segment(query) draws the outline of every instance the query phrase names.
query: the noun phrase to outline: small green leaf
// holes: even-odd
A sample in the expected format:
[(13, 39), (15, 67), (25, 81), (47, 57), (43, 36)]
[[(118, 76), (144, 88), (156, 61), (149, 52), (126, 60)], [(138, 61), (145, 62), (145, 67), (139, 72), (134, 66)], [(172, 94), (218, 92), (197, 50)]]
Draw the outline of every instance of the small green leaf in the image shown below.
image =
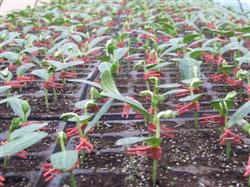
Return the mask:
[(172, 88), (176, 88), (181, 87), (181, 85), (176, 83), (166, 83), (168, 84), (159, 85), (158, 88), (166, 88), (167, 89)]
[(17, 68), (16, 73), (18, 76), (21, 76), (25, 74), (29, 69), (35, 66), (35, 65), (31, 63), (27, 63), (25, 64), (24, 64)]
[(68, 171), (73, 168), (78, 160), (78, 152), (74, 150), (70, 150), (68, 151), (62, 151), (51, 155), (51, 157), (50, 157), (53, 168), (54, 168), (61, 171)]
[(75, 82), (84, 83), (92, 86), (97, 88), (101, 89), (101, 85), (98, 83), (87, 80), (79, 79), (69, 79), (71, 80), (66, 80), (70, 82)]
[(88, 106), (92, 106), (96, 105), (95, 101), (90, 99), (85, 99), (87, 100), (83, 100), (75, 103), (75, 107), (79, 109), (84, 109), (88, 107)]
[[(92, 114), (84, 114), (79, 116), (79, 121), (82, 123), (89, 121), (94, 115)], [(70, 118), (66, 121), (73, 122), (77, 122), (77, 117), (75, 116)]]
[(88, 45), (89, 49), (93, 48), (95, 46), (101, 42), (108, 37), (106, 36), (103, 36), (95, 38), (93, 40), (92, 39)]
[(188, 90), (186, 89), (174, 89), (169, 91), (168, 91), (163, 94), (164, 95), (169, 95), (178, 93), (183, 92)]
[(149, 70), (156, 70), (162, 68), (171, 64), (173, 63), (167, 62), (163, 62), (165, 63), (151, 64), (146, 65), (146, 69)]
[(106, 113), (113, 103), (113, 100), (115, 99), (109, 99), (102, 107), (94, 117), (92, 121), (88, 123), (85, 129), (84, 130), (84, 134), (87, 134), (89, 131), (91, 129), (98, 123), (102, 116)]
[(15, 154), (35, 144), (47, 136), (47, 133), (43, 132), (32, 132), (31, 134), (30, 132), (28, 136), (26, 135), (18, 138), (8, 143), (1, 146), (0, 147), (0, 157), (10, 156)]
[[(10, 105), (14, 113), (18, 116), (23, 119), (25, 119), (25, 115), (23, 109), (22, 110), (22, 105), (24, 101), (24, 100), (17, 97), (10, 97), (12, 98), (7, 98), (7, 101)], [(30, 116), (29, 115), (31, 111), (30, 106), (28, 106), (28, 113), (27, 111), (26, 116)]]
[(20, 55), (18, 53), (6, 51), (7, 52), (4, 52), (0, 54), (0, 58), (3, 58), (9, 60), (11, 62), (15, 62), (19, 60), (20, 59)]
[(192, 94), (194, 95), (190, 95), (180, 99), (178, 100), (181, 102), (195, 101), (199, 100), (202, 96), (202, 94)]
[(113, 57), (112, 55), (112, 59), (115, 63), (116, 62), (120, 60), (127, 54), (128, 50), (128, 48), (117, 48), (119, 49), (115, 49), (114, 52)]
[(134, 110), (138, 111), (146, 117), (150, 119), (152, 118), (152, 116), (142, 105), (142, 104), (137, 101), (127, 97), (125, 97), (119, 94), (111, 93), (104, 93), (101, 95), (108, 97), (116, 99), (120, 101), (122, 101), (128, 103)]
[(105, 70), (101, 75), (101, 84), (102, 90), (106, 93), (110, 93), (119, 94), (119, 92), (112, 77), (111, 72), (107, 70)]
[(237, 121), (242, 119), (247, 116), (250, 112), (250, 101), (247, 102), (240, 107), (230, 118), (227, 124), (228, 128), (232, 127), (233, 125), (237, 124)]
[(44, 69), (36, 69), (38, 70), (33, 70), (31, 73), (31, 74), (36, 76), (44, 80), (48, 80), (50, 76), (48, 72), (48, 70)]
[(115, 144), (119, 146), (127, 146), (141, 142), (150, 141), (148, 140), (155, 139), (154, 137), (124, 137), (126, 138), (122, 138), (118, 140), (117, 140)]
[(11, 89), (11, 86), (0, 86), (0, 94), (2, 94)]
[(183, 39), (184, 44), (185, 43), (189, 43), (193, 41), (198, 38), (202, 37), (202, 35), (200, 34), (188, 34), (190, 35), (186, 35)]
[(16, 130), (11, 133), (10, 138), (12, 140), (22, 136), (26, 136), (25, 135), (29, 136), (29, 134), (42, 128), (48, 125), (48, 123), (38, 123), (36, 124), (31, 124), (27, 126), (23, 127), (20, 128)]

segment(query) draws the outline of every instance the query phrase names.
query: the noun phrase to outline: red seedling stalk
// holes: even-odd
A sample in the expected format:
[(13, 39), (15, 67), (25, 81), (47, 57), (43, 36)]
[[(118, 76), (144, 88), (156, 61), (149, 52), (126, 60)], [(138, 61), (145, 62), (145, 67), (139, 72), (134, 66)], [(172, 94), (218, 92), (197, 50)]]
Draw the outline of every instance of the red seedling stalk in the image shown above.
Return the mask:
[(0, 186), (4, 186), (4, 183), (6, 179), (5, 180), (5, 176), (4, 178), (1, 174), (0, 177)]
[(228, 161), (231, 157), (231, 151), (232, 153), (231, 143), (241, 144), (241, 140), (240, 136), (239, 136), (234, 133), (229, 129), (225, 128), (224, 131), (225, 132), (221, 135), (219, 140), (221, 145), (225, 145), (226, 143), (226, 154)]
[[(131, 107), (128, 103), (124, 103), (123, 105), (123, 109), (122, 114), (121, 113), (122, 118), (128, 119), (129, 115), (130, 112), (132, 108)], [(133, 97), (129, 97), (129, 98), (134, 99)]]
[(248, 186), (250, 186), (250, 156), (249, 156), (247, 165), (244, 173), (244, 177), (248, 177)]

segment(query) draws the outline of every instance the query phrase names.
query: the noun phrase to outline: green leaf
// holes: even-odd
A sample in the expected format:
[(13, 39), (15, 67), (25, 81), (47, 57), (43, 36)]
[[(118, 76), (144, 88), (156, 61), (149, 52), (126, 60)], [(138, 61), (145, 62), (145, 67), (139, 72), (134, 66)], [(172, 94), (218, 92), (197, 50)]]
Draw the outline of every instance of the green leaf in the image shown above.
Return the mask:
[(29, 69), (35, 66), (35, 65), (31, 63), (27, 63), (25, 64), (24, 64), (17, 68), (16, 73), (18, 76), (21, 76), (25, 74)]
[(244, 27), (237, 29), (239, 32), (248, 33), (250, 33), (250, 26), (245, 26), (247, 27)]
[(44, 80), (48, 80), (50, 76), (48, 72), (48, 70), (44, 69), (36, 69), (38, 70), (33, 70), (31, 73), (31, 74), (36, 76)]
[(201, 57), (202, 53), (205, 52), (210, 52), (212, 54), (216, 53), (216, 52), (213, 48), (209, 47), (204, 47), (200, 48), (196, 48), (192, 50), (192, 51), (188, 53), (190, 57), (195, 59)]
[(169, 91), (168, 91), (163, 94), (164, 95), (168, 95), (175, 94), (180, 92), (187, 91), (187, 89), (174, 89)]
[[(84, 123), (85, 122), (89, 121), (94, 115), (95, 114), (82, 114), (84, 115), (80, 115), (79, 118), (80, 122)], [(77, 122), (77, 117), (75, 116), (70, 118), (66, 121), (73, 122)]]
[(190, 34), (185, 36), (184, 36), (183, 40), (184, 44), (185, 42), (186, 44), (191, 42), (198, 38), (201, 38), (203, 36), (200, 34)]
[(2, 94), (11, 89), (11, 86), (0, 86), (0, 94)]
[(102, 73), (107, 70), (107, 71), (111, 71), (112, 65), (113, 64), (106, 62), (101, 63), (98, 67), (98, 70)]
[(114, 98), (114, 99), (128, 103), (134, 110), (138, 111), (146, 117), (150, 119), (151, 117), (152, 119), (152, 115), (142, 106), (142, 104), (137, 101), (132, 99), (128, 97), (125, 97), (119, 94), (113, 93), (102, 93), (102, 95), (107, 97)]
[(13, 155), (35, 144), (47, 136), (47, 133), (43, 132), (33, 132), (29, 134), (29, 136), (26, 135), (18, 138), (8, 143), (1, 146), (0, 147), (0, 157), (4, 157)]
[(230, 92), (226, 95), (225, 100), (235, 99), (234, 98), (236, 97), (237, 93), (236, 91), (231, 91), (233, 92)]
[[(22, 108), (22, 104), (24, 101), (24, 100), (17, 97), (10, 97), (12, 98), (7, 98), (7, 101), (10, 105), (14, 113), (18, 116), (23, 119), (25, 118), (25, 115)], [(26, 116), (30, 116), (29, 115), (31, 111), (30, 107), (29, 105), (29, 110), (26, 115)]]
[(88, 107), (89, 106), (91, 106), (96, 105), (94, 100), (88, 99), (84, 100), (83, 100), (75, 103), (75, 107), (80, 109), (84, 109)]
[(128, 50), (128, 48), (117, 48), (119, 49), (115, 49), (114, 52), (113, 57), (112, 55), (112, 59), (115, 63), (116, 62), (120, 60), (127, 54)]
[(176, 83), (166, 83), (168, 84), (159, 85), (158, 88), (166, 88), (167, 89), (172, 88), (176, 88), (181, 87), (181, 85)]
[(106, 93), (112, 93), (119, 94), (119, 92), (112, 77), (111, 72), (107, 70), (105, 70), (101, 75), (101, 84), (102, 90)]
[(18, 138), (22, 136), (26, 136), (25, 135), (29, 136), (29, 134), (42, 128), (48, 125), (48, 123), (40, 123), (34, 124), (36, 123), (23, 127), (22, 127), (16, 130), (11, 133), (10, 138), (12, 140)]
[(114, 98), (113, 100), (112, 98), (108, 100), (102, 107), (94, 117), (92, 121), (88, 123), (88, 124), (84, 130), (84, 134), (87, 134), (89, 131), (91, 129), (98, 123), (101, 118), (108, 110), (112, 105), (114, 100)]
[(95, 46), (101, 42), (108, 37), (106, 36), (103, 36), (95, 38), (93, 40), (92, 39), (88, 45), (89, 49), (93, 48)]
[(150, 141), (148, 140), (155, 139), (154, 137), (124, 137), (126, 138), (122, 138), (118, 140), (117, 140), (115, 144), (119, 146), (127, 146), (141, 142)]
[(173, 63), (167, 62), (163, 62), (165, 63), (151, 64), (146, 65), (146, 69), (149, 70), (156, 70), (169, 65)]
[(101, 85), (98, 83), (87, 80), (79, 79), (71, 79), (66, 81), (72, 82), (76, 82), (88, 84), (94, 87), (101, 89)]
[(9, 60), (11, 62), (15, 62), (19, 60), (20, 59), (20, 55), (17, 53), (7, 51), (5, 52), (4, 52), (0, 54), (0, 58), (3, 58)]
[(247, 102), (240, 107), (230, 118), (227, 124), (228, 129), (229, 128), (238, 123), (236, 122), (239, 120), (240, 120), (245, 117), (250, 113), (250, 101)]
[(68, 171), (73, 168), (78, 160), (78, 152), (74, 150), (65, 150), (67, 151), (62, 151), (51, 155), (51, 157), (50, 157), (53, 168), (54, 168), (61, 171)]
[(70, 62), (64, 63), (57, 61), (51, 60), (47, 60), (49, 61), (45, 61), (47, 62), (51, 65), (55, 67), (56, 69), (56, 71), (61, 71), (65, 69), (73, 67), (78, 65), (82, 65), (84, 63), (80, 61)]
[(202, 94), (192, 94), (194, 95), (190, 95), (183, 98), (180, 98), (179, 101), (182, 102), (195, 101), (199, 100), (202, 96)]

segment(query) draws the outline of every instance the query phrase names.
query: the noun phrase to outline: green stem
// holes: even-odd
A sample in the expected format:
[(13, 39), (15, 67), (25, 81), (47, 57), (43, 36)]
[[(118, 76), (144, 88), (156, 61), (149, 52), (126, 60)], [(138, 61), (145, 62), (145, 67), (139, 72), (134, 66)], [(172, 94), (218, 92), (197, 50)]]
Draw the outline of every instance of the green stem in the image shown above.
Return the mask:
[(80, 137), (84, 137), (84, 135), (82, 131), (81, 126), (82, 125), (80, 121), (80, 117), (78, 115), (77, 118), (77, 126)]
[(77, 184), (76, 179), (72, 171), (70, 173), (70, 187), (77, 187)]
[[(7, 98), (10, 97), (10, 90), (8, 90), (7, 93)], [(9, 102), (7, 102), (7, 108), (9, 108)]]
[(54, 100), (56, 103), (57, 101), (57, 97), (58, 99), (56, 89), (54, 88), (53, 87)]
[(152, 174), (152, 178), (153, 186), (155, 187), (156, 185), (157, 175), (158, 161), (159, 160), (154, 159), (153, 162)]
[(46, 111), (49, 112), (49, 108), (48, 95), (48, 91), (49, 90), (45, 89), (45, 101)]
[(248, 178), (248, 187), (250, 187), (250, 175)]
[(4, 158), (3, 167), (6, 171), (8, 164), (8, 156), (7, 156), (5, 157)]
[(232, 151), (231, 147), (231, 143), (229, 142), (227, 142), (226, 145), (226, 154), (228, 161), (231, 157), (231, 151)]
[(146, 129), (148, 125), (147, 119), (148, 118), (144, 117), (144, 125)]
[(59, 137), (59, 138), (61, 150), (64, 151), (66, 150), (64, 141), (64, 137), (62, 136)]

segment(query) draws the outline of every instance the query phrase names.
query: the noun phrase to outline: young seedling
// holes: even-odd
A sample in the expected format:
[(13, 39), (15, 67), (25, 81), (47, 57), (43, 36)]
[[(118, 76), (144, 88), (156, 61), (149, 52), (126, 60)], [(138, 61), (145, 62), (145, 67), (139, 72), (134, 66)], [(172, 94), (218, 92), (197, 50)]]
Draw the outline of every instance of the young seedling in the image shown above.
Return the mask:
[(125, 47), (119, 48), (118, 49), (110, 39), (106, 44), (106, 55), (100, 58), (103, 62), (109, 62), (112, 70), (112, 74), (117, 75), (120, 71), (120, 61), (128, 54), (129, 50), (129, 48)]
[(234, 98), (235, 98), (237, 94), (235, 91), (228, 93), (225, 98), (213, 100), (211, 103), (212, 107), (217, 111), (220, 113), (217, 115), (206, 116), (201, 118), (201, 121), (205, 122), (212, 121), (219, 124), (221, 129), (222, 130), (227, 127), (227, 123), (228, 115), (229, 110), (233, 108), (234, 106)]
[(21, 127), (22, 119), (20, 118), (13, 118), (11, 122), (10, 127), (7, 133), (7, 136), (5, 141), (1, 142), (0, 151), (0, 157), (4, 157), (4, 162), (3, 166), (6, 170), (7, 166), (9, 157), (14, 155), (20, 157), (24, 159), (27, 158), (28, 152), (24, 151), (26, 149), (31, 146), (35, 144), (47, 136), (47, 133), (38, 130), (48, 125), (47, 123), (37, 124), (31, 124), (27, 126), (23, 127)]
[(121, 95), (117, 89), (110, 70), (107, 69), (102, 72), (101, 77), (101, 86), (103, 91), (102, 95), (125, 102), (129, 105), (135, 110), (139, 112), (144, 116), (145, 120), (149, 120), (151, 125), (148, 127), (149, 131), (153, 132), (154, 136), (152, 137), (133, 137), (125, 138), (121, 139), (116, 142), (117, 145), (125, 145), (125, 146), (134, 144), (140, 142), (146, 142), (147, 146), (141, 146), (129, 149), (126, 150), (128, 154), (138, 155), (142, 155), (153, 159), (152, 177), (153, 185), (156, 186), (157, 174), (158, 161), (161, 157), (161, 146), (160, 148), (161, 140), (161, 131), (162, 129), (160, 125), (160, 119), (165, 118), (174, 118), (178, 113), (170, 110), (159, 112), (158, 108), (162, 98), (159, 94), (158, 80), (156, 77), (152, 77), (151, 80), (154, 84), (154, 88), (153, 92), (149, 91), (143, 92), (143, 95), (150, 95), (152, 103), (152, 114), (147, 111), (142, 105), (142, 104), (135, 100), (129, 97), (125, 97)]
[(61, 150), (60, 152), (55, 153), (50, 156), (51, 163), (41, 165), (43, 172), (43, 178), (44, 176), (46, 182), (48, 182), (52, 180), (55, 176), (62, 173), (69, 172), (70, 174), (70, 187), (77, 187), (77, 183), (75, 177), (73, 173), (73, 170), (77, 167), (78, 163), (78, 152), (75, 150), (66, 150), (65, 145), (67, 138), (66, 134), (62, 131), (61, 130), (58, 134), (57, 139), (59, 143)]
[(199, 78), (194, 78), (190, 80), (186, 80), (182, 81), (184, 83), (188, 85), (188, 90), (190, 91), (189, 95), (180, 99), (179, 100), (179, 101), (184, 102), (191, 102), (185, 105), (180, 106), (177, 111), (178, 111), (180, 115), (182, 113), (194, 109), (194, 127), (197, 128), (198, 128), (199, 124), (198, 119), (199, 105), (200, 107), (199, 100), (202, 96), (202, 94), (195, 94), (194, 92), (198, 90), (199, 90), (200, 86), (201, 86), (202, 82)]
[(73, 136), (79, 136), (80, 142), (76, 147), (76, 151), (78, 151), (80, 156), (81, 163), (82, 163), (86, 153), (90, 153), (93, 148), (93, 146), (89, 141), (86, 133), (83, 132), (83, 130), (91, 119), (92, 119), (93, 115), (87, 113), (80, 116), (78, 114), (70, 112), (71, 113), (65, 113), (61, 115), (61, 118), (69, 122), (74, 122), (76, 123), (76, 127), (71, 128), (67, 129), (66, 135), (68, 139), (69, 138)]
[(31, 74), (36, 76), (42, 79), (44, 82), (43, 86), (45, 94), (45, 104), (47, 112), (49, 111), (49, 107), (48, 94), (49, 91), (48, 91), (51, 87), (53, 90), (55, 102), (57, 100), (57, 96), (56, 89), (62, 89), (63, 87), (64, 86), (60, 83), (57, 83), (56, 81), (55, 74), (54, 76), (53, 71), (49, 71), (45, 69), (38, 69), (33, 71), (32, 70)]

